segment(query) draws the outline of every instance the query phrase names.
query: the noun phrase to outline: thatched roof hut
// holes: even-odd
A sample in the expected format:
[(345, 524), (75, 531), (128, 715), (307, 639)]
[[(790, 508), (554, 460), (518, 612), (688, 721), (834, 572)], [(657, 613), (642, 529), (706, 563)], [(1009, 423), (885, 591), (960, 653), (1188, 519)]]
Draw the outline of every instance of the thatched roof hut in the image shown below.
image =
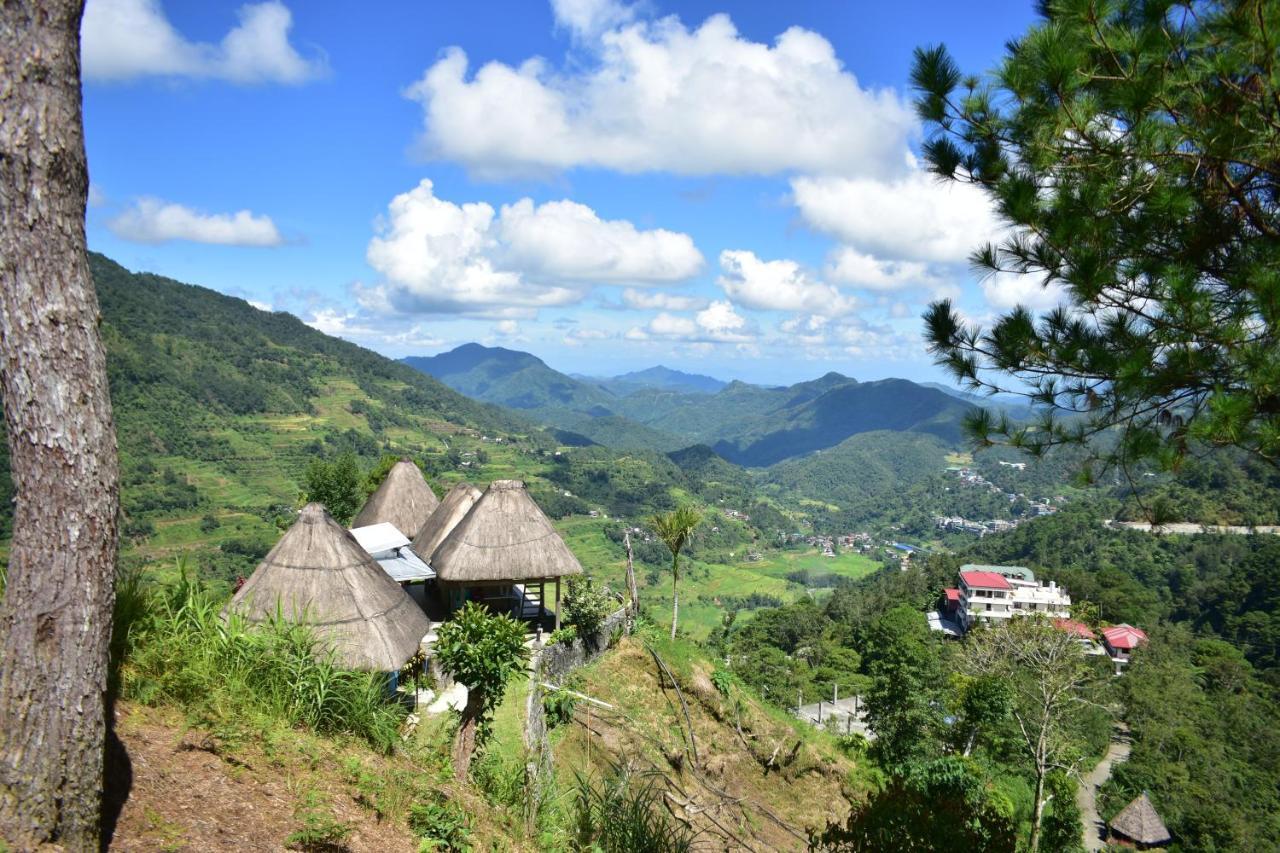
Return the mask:
[(352, 522), (351, 527), (363, 527), (385, 522), (390, 523), (407, 536), (414, 535), (438, 506), (439, 500), (426, 481), (417, 465), (408, 459), (401, 459), (391, 468), (383, 482), (370, 497)]
[(1130, 843), (1141, 849), (1165, 846), (1171, 841), (1171, 835), (1147, 795), (1144, 791), (1111, 820), (1109, 824), (1111, 835), (1121, 841)]
[(263, 623), (280, 613), (284, 618), (313, 625), (327, 647), (333, 650), (340, 665), (353, 669), (384, 671), (398, 670), (417, 650), (431, 623), (417, 604), (383, 570), (346, 530), (331, 518), (320, 503), (308, 504), (227, 606), (229, 612), (238, 613), (252, 623)]
[(475, 503), (482, 495), (481, 491), (470, 483), (463, 482), (458, 484), (447, 494), (417, 533), (412, 542), (412, 548), (421, 558), (430, 562), (432, 556), (444, 539), (467, 514)]
[(465, 584), (515, 582), (532, 579), (548, 579), (583, 573), (583, 569), (546, 516), (529, 495), (522, 480), (500, 480), (492, 483), (463, 519), (449, 533), (430, 558), (440, 582)]

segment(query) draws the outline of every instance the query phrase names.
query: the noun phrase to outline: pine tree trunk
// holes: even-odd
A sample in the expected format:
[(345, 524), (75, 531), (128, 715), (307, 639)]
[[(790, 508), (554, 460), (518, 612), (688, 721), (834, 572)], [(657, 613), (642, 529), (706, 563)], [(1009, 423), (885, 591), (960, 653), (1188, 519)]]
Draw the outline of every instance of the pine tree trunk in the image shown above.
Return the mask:
[(88, 267), (84, 227), (88, 182), (81, 109), (79, 34), (83, 0), (7, 0), (0, 4), (0, 383), (16, 498), (6, 594), (0, 608), (0, 835), (16, 850), (51, 841), (73, 851), (98, 848), (106, 718), (105, 704), (117, 542), (118, 480), (116, 449), (96, 295)]

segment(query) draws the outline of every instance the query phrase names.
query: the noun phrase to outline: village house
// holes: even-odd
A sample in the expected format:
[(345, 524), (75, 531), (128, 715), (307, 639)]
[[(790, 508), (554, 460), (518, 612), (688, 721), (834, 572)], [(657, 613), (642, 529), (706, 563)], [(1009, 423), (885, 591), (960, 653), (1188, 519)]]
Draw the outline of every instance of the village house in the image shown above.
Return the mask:
[(1108, 841), (1118, 846), (1129, 847), (1139, 850), (1149, 850), (1163, 848), (1173, 840), (1171, 834), (1155, 809), (1147, 793), (1143, 791), (1108, 823)]
[(1128, 663), (1134, 650), (1147, 642), (1147, 637), (1144, 631), (1126, 623), (1102, 629), (1104, 647), (1108, 655), (1117, 666), (1117, 672), (1120, 666)]
[(223, 614), (242, 618), (252, 624), (266, 623), (278, 617), (313, 626), (324, 650), (333, 653), (336, 663), (347, 669), (395, 672), (420, 648), (432, 625), (420, 606), (379, 565), (350, 533), (343, 529), (319, 503), (310, 503), (300, 511), (295, 521), (227, 605)]

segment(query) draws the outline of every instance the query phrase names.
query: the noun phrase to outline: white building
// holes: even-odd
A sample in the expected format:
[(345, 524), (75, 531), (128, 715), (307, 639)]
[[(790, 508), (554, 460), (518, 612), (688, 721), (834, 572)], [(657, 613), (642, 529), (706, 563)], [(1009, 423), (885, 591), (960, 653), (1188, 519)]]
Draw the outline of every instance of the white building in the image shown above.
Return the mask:
[(1054, 619), (1070, 619), (1071, 600), (1065, 589), (1051, 582), (1047, 585), (1038, 584), (1029, 568), (1014, 566), (990, 566), (964, 565), (960, 569), (959, 604), (957, 610), (957, 620), (963, 629), (967, 630), (979, 621), (988, 624), (1002, 624), (1015, 616), (1035, 614)]

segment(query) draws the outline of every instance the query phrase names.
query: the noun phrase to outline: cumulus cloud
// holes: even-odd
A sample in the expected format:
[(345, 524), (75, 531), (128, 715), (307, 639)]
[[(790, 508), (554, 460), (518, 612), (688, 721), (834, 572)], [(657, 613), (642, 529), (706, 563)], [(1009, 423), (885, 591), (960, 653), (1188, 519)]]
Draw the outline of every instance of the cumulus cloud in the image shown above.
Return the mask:
[(597, 341), (606, 340), (614, 336), (610, 333), (599, 329), (588, 329), (576, 328), (567, 332), (563, 338), (563, 342), (569, 346), (580, 346), (586, 343)]
[(837, 356), (848, 357), (873, 356), (886, 359), (900, 359), (918, 357), (922, 346), (917, 336), (900, 332), (886, 325), (873, 325), (858, 317), (833, 319), (820, 315), (797, 315), (778, 324), (778, 337), (773, 343), (793, 350), (798, 347), (809, 357), (820, 359)]
[(659, 291), (645, 291), (632, 288), (628, 288), (622, 292), (622, 303), (628, 308), (639, 310), (685, 311), (706, 308), (709, 300), (689, 295), (680, 295)]
[(232, 214), (208, 214), (199, 212), (180, 204), (172, 203), (153, 198), (140, 198), (130, 207), (106, 223), (111, 231), (121, 238), (129, 241), (154, 244), (180, 240), (210, 244), (263, 247), (277, 246), (285, 242), (270, 217), (242, 210)]
[(720, 254), (720, 263), (723, 273), (717, 281), (725, 292), (736, 304), (759, 310), (790, 311), (804, 311), (834, 315), (848, 314), (858, 306), (856, 300), (844, 295), (835, 287), (810, 277), (797, 262), (790, 260), (762, 260), (752, 252), (744, 250), (726, 250)]
[(569, 200), (554, 201), (537, 206), (527, 198), (502, 208), (498, 224), (498, 236), (503, 246), (506, 264), (534, 275), (593, 282), (677, 282), (697, 275), (703, 264), (703, 258), (688, 235), (660, 229), (641, 231), (626, 220), (604, 221), (589, 207)]
[(748, 320), (739, 314), (730, 302), (722, 300), (712, 302), (704, 309), (689, 317), (664, 312), (657, 315), (645, 326), (631, 328), (625, 336), (628, 340), (641, 341), (658, 338), (693, 343), (749, 343), (757, 337), (757, 332)]
[(82, 25), (82, 66), (85, 79), (104, 81), (123, 81), (149, 76), (220, 79), (242, 84), (269, 83), (299, 84), (327, 74), (327, 64), (322, 56), (303, 57), (288, 40), (293, 18), (287, 6), (275, 1), (244, 5), (239, 11), (239, 23), (217, 44), (189, 41), (172, 26), (157, 0), (87, 0)]
[(833, 252), (828, 268), (828, 276), (835, 280), (869, 290), (887, 292), (913, 287), (928, 287), (938, 284), (937, 277), (924, 262), (884, 260), (871, 255), (862, 253), (852, 247), (844, 246)]
[(894, 92), (866, 90), (839, 61), (831, 44), (819, 34), (794, 26), (769, 45), (742, 38), (727, 15), (713, 15), (696, 29), (688, 29), (675, 17), (616, 26), (617, 3), (557, 2), (558, 20), (580, 33), (612, 25), (591, 43), (595, 62), (558, 72), (537, 57), (516, 66), (491, 61), (470, 75), (467, 56), (460, 48), (451, 48), (405, 93), (424, 107), (423, 151), (427, 156), (458, 161), (481, 176), (537, 175), (575, 167), (600, 167), (626, 172), (667, 171), (683, 174), (767, 174), (783, 172), (861, 175), (903, 172), (906, 143), (916, 124), (909, 106)]
[(423, 180), (417, 187), (394, 198), (367, 249), (367, 262), (385, 278), (383, 284), (358, 291), (362, 304), (375, 311), (421, 313), (466, 313), (512, 319), (532, 316), (539, 308), (578, 303), (594, 283), (667, 282), (695, 273), (703, 261), (687, 235), (660, 230), (640, 231), (628, 222), (602, 220), (589, 208), (566, 200), (537, 206), (527, 199), (497, 210), (483, 202), (458, 204), (435, 197), (431, 180)]
[(963, 262), (978, 245), (1000, 237), (1004, 230), (991, 203), (979, 188), (959, 183), (941, 183), (922, 169), (916, 168), (905, 176), (890, 180), (874, 177), (796, 177), (791, 180), (793, 199), (804, 221), (814, 228), (866, 253), (893, 260), (954, 263)]
[(310, 319), (304, 319), (305, 324), (325, 334), (338, 337), (366, 337), (376, 335), (376, 330), (370, 326), (362, 324), (357, 313), (331, 308), (323, 308), (313, 311)]

